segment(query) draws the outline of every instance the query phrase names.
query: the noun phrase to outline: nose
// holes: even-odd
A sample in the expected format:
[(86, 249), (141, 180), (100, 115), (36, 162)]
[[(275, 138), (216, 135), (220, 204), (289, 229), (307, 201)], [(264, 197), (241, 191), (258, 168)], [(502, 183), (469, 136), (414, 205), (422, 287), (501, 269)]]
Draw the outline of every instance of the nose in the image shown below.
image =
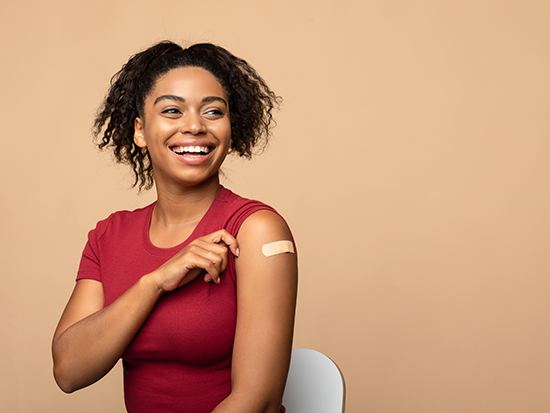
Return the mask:
[(193, 111), (189, 111), (183, 119), (183, 123), (179, 131), (183, 134), (189, 133), (193, 135), (197, 135), (206, 131), (206, 127), (203, 120), (199, 114)]

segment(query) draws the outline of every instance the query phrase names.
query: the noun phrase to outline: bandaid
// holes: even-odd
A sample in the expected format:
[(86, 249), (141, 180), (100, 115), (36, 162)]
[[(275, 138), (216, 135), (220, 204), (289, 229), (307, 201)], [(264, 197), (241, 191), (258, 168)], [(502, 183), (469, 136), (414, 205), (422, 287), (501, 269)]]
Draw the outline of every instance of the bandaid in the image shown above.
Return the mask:
[(267, 257), (283, 253), (295, 253), (294, 246), (292, 242), (287, 240), (280, 240), (282, 241), (277, 241), (262, 245), (262, 253)]

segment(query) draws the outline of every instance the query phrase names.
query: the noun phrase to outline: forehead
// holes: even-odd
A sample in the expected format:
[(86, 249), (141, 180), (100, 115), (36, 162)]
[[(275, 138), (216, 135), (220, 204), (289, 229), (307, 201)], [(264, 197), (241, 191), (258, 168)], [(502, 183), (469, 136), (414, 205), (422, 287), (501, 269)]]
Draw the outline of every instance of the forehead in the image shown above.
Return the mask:
[(226, 94), (223, 88), (216, 78), (207, 70), (197, 67), (184, 67), (171, 70), (158, 78), (148, 98), (156, 99), (156, 97), (167, 94), (171, 94), (181, 96), (185, 98), (189, 98), (196, 96), (201, 98), (207, 96), (216, 96), (221, 97), (227, 100)]

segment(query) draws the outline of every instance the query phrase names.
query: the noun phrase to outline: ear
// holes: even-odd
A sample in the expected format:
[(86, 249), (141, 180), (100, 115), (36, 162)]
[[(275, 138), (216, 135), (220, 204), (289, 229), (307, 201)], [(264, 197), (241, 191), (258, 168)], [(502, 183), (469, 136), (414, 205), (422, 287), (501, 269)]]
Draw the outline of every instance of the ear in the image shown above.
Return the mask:
[(137, 146), (141, 148), (145, 148), (147, 146), (146, 143), (144, 136), (143, 121), (138, 116), (135, 120), (134, 127), (134, 142)]

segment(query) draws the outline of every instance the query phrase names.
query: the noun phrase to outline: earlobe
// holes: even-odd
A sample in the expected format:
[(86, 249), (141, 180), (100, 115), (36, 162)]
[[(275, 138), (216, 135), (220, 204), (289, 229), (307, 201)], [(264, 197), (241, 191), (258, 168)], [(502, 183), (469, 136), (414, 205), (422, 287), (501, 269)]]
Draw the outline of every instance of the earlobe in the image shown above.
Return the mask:
[(134, 128), (134, 143), (139, 147), (144, 148), (147, 146), (143, 135), (143, 123), (142, 121), (139, 117), (135, 119)]

